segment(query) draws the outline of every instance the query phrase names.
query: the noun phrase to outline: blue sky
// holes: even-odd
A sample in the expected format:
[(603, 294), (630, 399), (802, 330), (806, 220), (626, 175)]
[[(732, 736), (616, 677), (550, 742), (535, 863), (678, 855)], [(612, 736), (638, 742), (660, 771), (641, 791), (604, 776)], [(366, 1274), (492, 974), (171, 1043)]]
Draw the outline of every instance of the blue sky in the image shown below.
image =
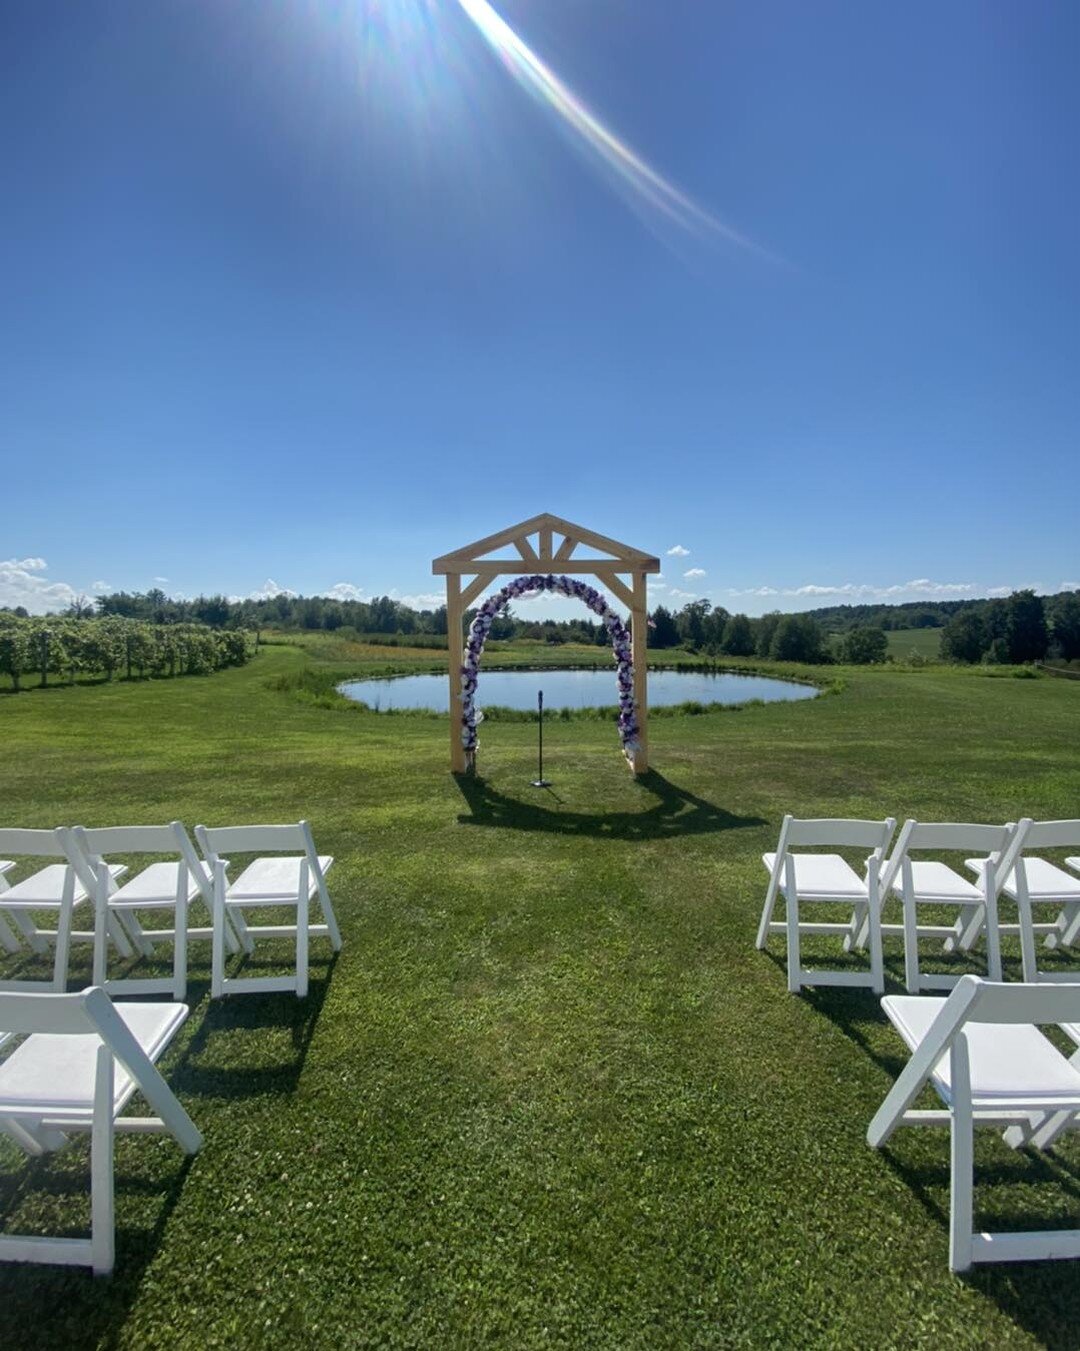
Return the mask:
[(0, 270), (0, 601), (39, 608), (100, 586), (249, 595), (273, 584), (304, 593), (434, 595), (431, 557), (546, 509), (663, 556), (659, 601), (700, 595), (750, 613), (850, 600), (987, 594), (997, 587), (1078, 585), (1076, 476), (1080, 391), (1080, 181), (1078, 175), (1080, 8), (1073, 3), (706, 3), (690, 0), (372, 0), (69, 0), (8, 0), (0, 9), (0, 121), (4, 143)]

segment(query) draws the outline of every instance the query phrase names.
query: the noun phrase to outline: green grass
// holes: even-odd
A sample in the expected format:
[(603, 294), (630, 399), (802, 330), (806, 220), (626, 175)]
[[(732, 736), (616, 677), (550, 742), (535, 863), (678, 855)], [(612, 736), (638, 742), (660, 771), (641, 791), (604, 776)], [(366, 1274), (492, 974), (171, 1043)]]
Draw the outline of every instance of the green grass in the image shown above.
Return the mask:
[[(169, 1141), (125, 1137), (117, 1143), (118, 1270), (108, 1281), (64, 1269), (0, 1267), (0, 1345), (14, 1347), (412, 1347), (1075, 1346), (1080, 1310), (1075, 1263), (988, 1268), (960, 1280), (947, 1272), (948, 1141), (943, 1131), (902, 1132), (883, 1154), (868, 1149), (864, 1130), (906, 1057), (869, 992), (786, 994), (781, 960), (752, 948), (765, 872), (782, 812), (989, 820), (1076, 815), (1080, 794), (1080, 685), (1061, 679), (985, 679), (951, 670), (843, 672), (837, 697), (653, 722), (653, 773), (635, 783), (620, 759), (612, 724), (553, 720), (544, 739), (551, 792), (533, 790), (535, 727), (507, 721), (481, 727), (481, 778), (458, 783), (447, 771), (447, 721), (388, 717), (301, 698), (292, 677), (314, 664), (349, 673), (404, 661), (402, 649), (346, 653), (323, 646), (267, 646), (250, 666), (199, 680), (61, 689), (0, 698), (4, 815), (12, 824), (312, 820), (320, 849), (337, 857), (330, 879), (346, 943), (332, 967), (318, 948), (311, 998), (248, 996), (209, 1004), (207, 953), (194, 949), (191, 1020), (161, 1066), (206, 1137), (189, 1166)], [(1080, 1140), (1045, 1161), (1011, 1153), (991, 1134), (978, 1142), (978, 1220), (994, 1226), (1080, 1224)], [(5, 1228), (76, 1231), (88, 1219), (87, 1152), (81, 1144), (39, 1163), (0, 1145), (0, 1217)], [(894, 984), (901, 953), (888, 949)]]
[(898, 662), (906, 661), (914, 654), (927, 661), (935, 662), (940, 660), (940, 642), (942, 630), (938, 628), (916, 628), (912, 629), (887, 631), (888, 655)]

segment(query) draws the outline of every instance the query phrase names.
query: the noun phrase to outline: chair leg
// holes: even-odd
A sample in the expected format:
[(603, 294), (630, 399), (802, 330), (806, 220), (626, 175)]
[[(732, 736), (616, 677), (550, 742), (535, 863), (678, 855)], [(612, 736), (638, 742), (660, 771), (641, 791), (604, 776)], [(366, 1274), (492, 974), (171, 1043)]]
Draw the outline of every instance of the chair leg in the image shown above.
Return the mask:
[(254, 954), (254, 941), (249, 932), (245, 917), (239, 909), (234, 909), (225, 921), (231, 921), (242, 950), (249, 955)]
[(1030, 897), (1017, 895), (1017, 904), (1019, 915), (1019, 932), (1021, 951), (1023, 980), (1028, 983), (1036, 983), (1039, 979), (1038, 965), (1033, 924), (1034, 920)]
[(309, 901), (305, 886), (298, 898), (296, 944), (297, 986), (296, 986), (298, 998), (306, 997), (308, 990), (309, 937), (308, 929), (309, 913)]
[(756, 948), (763, 951), (766, 947), (769, 934), (769, 927), (773, 916), (778, 887), (778, 879), (774, 872), (770, 877), (765, 900), (759, 924), (756, 941)]
[(102, 897), (95, 898), (93, 958), (93, 982), (96, 986), (105, 987), (107, 978), (107, 960), (109, 937), (109, 909), (107, 899)]
[(126, 959), (134, 956), (135, 951), (116, 913), (108, 909), (106, 922), (110, 939), (116, 947), (119, 954)]
[(91, 1151), (92, 1229), (91, 1244), (92, 1268), (95, 1275), (109, 1274), (113, 1269), (115, 1244), (114, 1189), (114, 1131), (113, 1102), (114, 1062), (111, 1050), (102, 1043), (97, 1053)]
[(985, 917), (988, 977), (991, 981), (1001, 982), (1002, 978), (1001, 952), (1000, 945), (1001, 940), (998, 914), (997, 899), (995, 895), (988, 895), (985, 904)]
[(2, 913), (0, 913), (0, 944), (7, 952), (12, 954), (19, 951), (20, 945), (18, 940)]
[(27, 914), (21, 911), (8, 912), (8, 916), (34, 952), (40, 955), (48, 952), (48, 939), (38, 931), (33, 922)]
[(843, 938), (843, 950), (847, 952), (858, 951), (865, 945), (866, 939), (865, 935), (868, 927), (868, 906), (861, 902), (856, 902), (853, 908), (849, 933)]
[(981, 905), (973, 906), (970, 914), (965, 922), (963, 914), (958, 917), (957, 924), (958, 938), (950, 948), (948, 939), (946, 945), (946, 951), (969, 951), (977, 940), (985, 922), (985, 907)]
[(793, 888), (786, 898), (787, 948), (788, 992), (799, 993), (801, 989), (801, 954), (797, 892)]
[(69, 960), (72, 924), (73, 920), (73, 901), (68, 897), (60, 905), (55, 943), (54, 965), (52, 987), (54, 991), (63, 992), (66, 988)]
[(150, 959), (153, 955), (153, 942), (143, 929), (137, 916), (133, 911), (125, 910), (120, 913), (120, 918), (134, 948), (142, 956)]
[(1058, 946), (1064, 946), (1069, 947), (1075, 945), (1080, 934), (1080, 905), (1073, 905), (1068, 907), (1069, 915), (1063, 932), (1058, 940)]
[(961, 1087), (954, 1094), (951, 1110), (950, 1148), (951, 1152), (950, 1211), (950, 1243), (949, 1264), (952, 1271), (966, 1271), (971, 1265), (973, 1221), (973, 1117), (970, 1096), (970, 1080), (966, 1042), (962, 1033), (954, 1042), (950, 1057), (952, 1083)]
[(326, 924), (331, 942), (332, 950), (336, 952), (341, 950), (342, 942), (340, 931), (327, 889), (320, 881), (319, 888), (320, 903), (324, 920)]
[(916, 904), (913, 897), (905, 895), (903, 899), (903, 906), (905, 978), (906, 988), (909, 994), (918, 994), (920, 990), (920, 980)]
[(224, 879), (223, 869), (218, 868), (215, 873), (213, 900), (213, 922), (211, 972), (211, 998), (219, 998), (224, 992), (225, 926), (227, 922), (225, 914)]
[(173, 987), (173, 998), (177, 1001), (183, 1001), (186, 994), (187, 972), (187, 950), (188, 906), (186, 896), (180, 895), (177, 899), (174, 924)]
[(884, 979), (883, 946), (881, 926), (880, 901), (867, 907), (869, 931), (870, 966), (873, 991), (877, 994), (884, 994)]

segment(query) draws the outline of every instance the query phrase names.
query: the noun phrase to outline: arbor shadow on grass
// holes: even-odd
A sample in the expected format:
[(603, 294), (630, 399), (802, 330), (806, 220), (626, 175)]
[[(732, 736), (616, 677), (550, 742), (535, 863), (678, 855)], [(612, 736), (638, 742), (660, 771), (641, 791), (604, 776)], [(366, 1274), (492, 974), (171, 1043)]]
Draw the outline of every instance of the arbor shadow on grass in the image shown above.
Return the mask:
[(675, 785), (653, 769), (638, 778), (637, 782), (656, 802), (639, 812), (587, 813), (564, 811), (535, 802), (526, 802), (501, 793), (479, 775), (460, 774), (453, 776), (469, 808), (469, 814), (458, 815), (459, 822), (468, 825), (542, 831), (578, 836), (620, 840), (653, 840), (765, 825), (764, 818), (738, 816)]
[[(978, 1266), (957, 1278), (993, 1301), (1012, 1320), (1053, 1351), (1074, 1351), (1080, 1319), (1080, 1289), (1074, 1261), (1037, 1262)], [(1065, 1159), (1030, 1149), (1023, 1149), (992, 1162), (978, 1161), (975, 1172), (976, 1217), (980, 1227), (990, 1231), (1045, 1227), (1036, 1210), (1019, 1215), (1000, 1198), (981, 1200), (987, 1186), (1054, 1187), (1075, 1204), (1080, 1198), (1080, 1169)], [(826, 1017), (883, 1071), (891, 1085), (910, 1058), (898, 1048), (896, 1055), (881, 1052), (866, 1033), (869, 1026), (884, 1026), (877, 996), (867, 990), (820, 987), (805, 993), (807, 1002)], [(940, 1140), (940, 1162), (909, 1161), (905, 1156), (905, 1138), (917, 1134), (902, 1128), (877, 1154), (900, 1179), (943, 1233), (942, 1262), (946, 1261), (949, 1220), (948, 1198), (950, 1175), (948, 1132), (944, 1127), (934, 1133)]]

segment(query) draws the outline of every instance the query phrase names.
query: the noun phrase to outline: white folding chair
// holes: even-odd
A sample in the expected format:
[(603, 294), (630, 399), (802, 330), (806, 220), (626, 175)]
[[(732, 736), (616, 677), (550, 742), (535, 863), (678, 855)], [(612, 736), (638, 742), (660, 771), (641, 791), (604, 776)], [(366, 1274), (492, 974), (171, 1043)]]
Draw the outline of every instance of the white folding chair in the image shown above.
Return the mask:
[[(879, 868), (895, 826), (895, 820), (799, 819), (786, 815), (783, 820), (776, 852), (762, 855), (769, 881), (756, 941), (757, 949), (765, 949), (770, 933), (785, 933), (787, 944), (788, 991), (798, 992), (803, 985), (868, 986), (880, 994), (884, 988), (880, 924)], [(870, 950), (870, 971), (805, 969), (801, 964), (801, 936), (816, 934), (843, 935), (848, 942), (865, 924)], [(865, 864), (865, 878), (859, 876), (841, 854), (792, 854), (792, 846), (847, 847), (872, 850)], [(845, 921), (804, 921), (799, 914), (803, 903), (841, 905), (850, 911)], [(778, 894), (784, 897), (786, 913), (785, 921), (772, 920)]]
[[(1080, 1055), (1067, 1060), (1038, 1027), (1080, 1019), (1080, 984), (1044, 986), (993, 983), (965, 974), (947, 999), (904, 996), (884, 997), (881, 1006), (914, 1054), (870, 1123), (867, 1140), (872, 1147), (882, 1147), (900, 1125), (949, 1125), (951, 1130), (950, 1269), (960, 1272), (981, 1263), (1080, 1257), (1080, 1229), (977, 1234), (973, 1229), (973, 1128), (977, 1125), (1004, 1126), (1007, 1143), (1045, 1149), (1066, 1129), (1075, 1128), (1080, 1107)], [(946, 1105), (945, 1110), (916, 1110), (911, 1106), (929, 1083)]]
[[(987, 975), (993, 980), (1001, 980), (1000, 932), (996, 907), (1002, 878), (1011, 870), (1028, 822), (998, 826), (966, 823), (925, 823), (910, 819), (902, 826), (893, 851), (880, 872), (883, 905), (891, 891), (900, 897), (903, 908), (903, 924), (881, 923), (882, 934), (904, 936), (906, 989), (913, 995), (925, 990), (951, 989), (959, 978), (957, 974), (930, 974), (920, 971), (919, 941), (928, 938), (942, 938), (944, 951), (951, 952), (961, 948), (983, 929), (986, 936)], [(912, 859), (912, 851), (978, 851), (984, 865), (976, 885), (939, 860)], [(960, 916), (948, 923), (928, 921), (920, 916), (921, 907), (944, 908)]]
[[(1045, 948), (1073, 947), (1080, 937), (1080, 880), (1048, 860), (1028, 856), (1027, 850), (1065, 848), (1080, 844), (1080, 819), (1040, 822), (1027, 821), (1012, 869), (1002, 877), (1001, 891), (1017, 904), (1018, 924), (1000, 924), (1001, 933), (1018, 933), (1020, 940), (1024, 981), (1032, 983), (1049, 980), (1079, 981), (1080, 970), (1048, 972), (1039, 969), (1035, 936), (1042, 935)], [(1058, 912), (1051, 921), (1036, 921), (1033, 908), (1052, 904)], [(977, 875), (981, 875), (983, 860), (969, 859), (966, 864)]]
[[(164, 826), (131, 826), (87, 829), (79, 826), (60, 833), (67, 857), (78, 877), (90, 869), (93, 873), (95, 909), (94, 984), (114, 993), (137, 995), (167, 993), (177, 1000), (185, 998), (187, 981), (187, 945), (190, 940), (212, 940), (213, 889), (209, 871), (196, 852), (181, 822), (176, 821)], [(107, 926), (111, 918), (123, 925), (137, 953), (151, 958), (157, 943), (173, 941), (173, 969), (171, 977), (137, 977), (107, 978)], [(118, 887), (110, 890), (106, 854), (170, 854), (175, 857), (151, 864)], [(171, 928), (144, 928), (140, 916), (171, 910), (174, 918)], [(204, 927), (191, 927), (188, 922), (190, 906), (201, 897), (211, 923)], [(227, 920), (223, 937), (230, 952), (240, 949)]]
[[(10, 886), (6, 877), (0, 875), (0, 919), (6, 919), (36, 954), (44, 954), (54, 945), (53, 975), (51, 980), (0, 979), (0, 989), (38, 991), (45, 989), (63, 991), (66, 985), (72, 941), (94, 941), (94, 931), (73, 930), (73, 915), (90, 897), (96, 883), (90, 875), (80, 877), (68, 862), (60, 862), (47, 865)], [(0, 828), (0, 851), (28, 858), (66, 858), (61, 830), (10, 828)], [(114, 921), (109, 927), (110, 935), (123, 955), (132, 956), (132, 949), (120, 927)], [(56, 929), (38, 928), (35, 917), (43, 912), (57, 915)], [(127, 871), (121, 864), (109, 869), (109, 886)]]
[[(325, 883), (325, 874), (333, 863), (332, 857), (317, 855), (309, 823), (302, 821), (296, 824), (211, 828), (195, 826), (197, 841), (212, 869), (214, 927), (211, 994), (214, 998), (233, 992), (295, 991), (298, 997), (306, 996), (308, 988), (308, 948), (310, 936), (328, 936), (334, 951), (341, 950), (341, 937)], [(295, 942), (295, 975), (239, 978), (225, 976), (225, 926), (231, 919), (243, 949), (251, 955), (257, 937), (293, 938)], [(255, 858), (231, 884), (227, 880), (225, 853), (280, 853), (300, 849), (299, 855)], [(246, 911), (282, 907), (291, 912), (288, 923), (250, 925)], [(309, 913), (310, 903), (317, 892), (324, 922), (312, 925)]]
[[(91, 1238), (83, 1239), (0, 1235), (0, 1260), (89, 1266), (99, 1275), (113, 1269), (115, 1239), (113, 1149), (115, 1131), (170, 1133), (189, 1155), (201, 1148), (201, 1135), (154, 1065), (188, 1015), (186, 1005), (169, 1003), (133, 1003), (114, 1007), (102, 989), (92, 987), (78, 994), (0, 993), (0, 1039), (28, 1033), (0, 1066), (0, 1130), (35, 1157), (64, 1146), (69, 1132), (91, 1131)], [(121, 1112), (138, 1090), (158, 1116), (122, 1117)]]

